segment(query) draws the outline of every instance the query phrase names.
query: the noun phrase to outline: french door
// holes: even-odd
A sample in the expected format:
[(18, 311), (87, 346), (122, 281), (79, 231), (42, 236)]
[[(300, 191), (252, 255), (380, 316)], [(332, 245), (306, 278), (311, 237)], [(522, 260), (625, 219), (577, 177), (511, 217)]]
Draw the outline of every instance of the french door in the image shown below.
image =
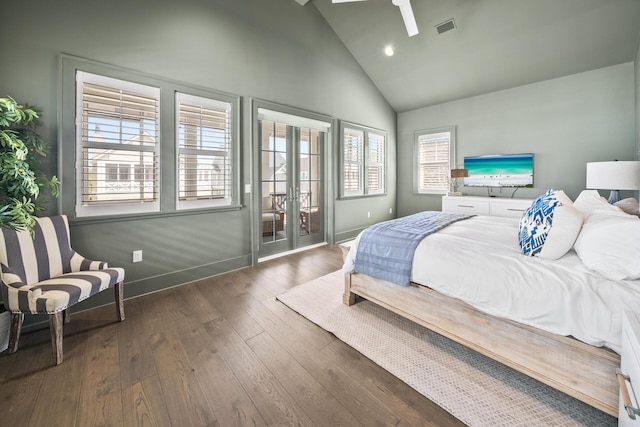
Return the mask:
[(306, 127), (299, 127), (276, 121), (266, 120), (258, 120), (260, 148), (260, 235), (259, 256), (262, 257), (324, 241), (323, 182), (323, 148), (326, 136), (323, 131)]

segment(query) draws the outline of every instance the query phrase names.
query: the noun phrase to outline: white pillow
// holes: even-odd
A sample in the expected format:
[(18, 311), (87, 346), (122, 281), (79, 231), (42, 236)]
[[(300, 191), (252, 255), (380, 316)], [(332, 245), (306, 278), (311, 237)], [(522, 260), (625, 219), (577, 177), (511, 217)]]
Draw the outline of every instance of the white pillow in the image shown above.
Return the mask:
[(624, 212), (628, 214), (639, 216), (640, 214), (639, 209), (639, 205), (638, 201), (634, 198), (627, 198), (614, 203), (614, 206), (618, 207)]
[(626, 215), (621, 209), (609, 203), (605, 198), (601, 197), (597, 190), (583, 190), (573, 204), (573, 206), (583, 213), (586, 221), (591, 215), (602, 214), (620, 215), (621, 214)]
[(574, 207), (570, 198), (561, 190), (557, 190), (552, 192), (558, 201), (558, 205), (553, 210), (553, 220), (551, 228), (548, 233), (544, 245), (538, 255), (541, 258), (552, 260), (558, 259), (567, 253), (573, 246), (582, 228), (584, 218), (582, 213)]
[(605, 214), (593, 215), (585, 222), (575, 243), (574, 248), (584, 265), (588, 268), (611, 280), (634, 280), (640, 278), (640, 218), (626, 214), (618, 215)]

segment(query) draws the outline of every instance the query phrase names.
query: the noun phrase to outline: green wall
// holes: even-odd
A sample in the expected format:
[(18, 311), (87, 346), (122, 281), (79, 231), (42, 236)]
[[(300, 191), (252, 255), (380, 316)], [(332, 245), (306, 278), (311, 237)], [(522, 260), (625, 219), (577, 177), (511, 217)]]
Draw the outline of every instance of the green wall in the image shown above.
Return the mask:
[(640, 160), (640, 41), (639, 39), (634, 65), (635, 63), (635, 124), (636, 146), (636, 160)]
[[(514, 197), (535, 198), (549, 188), (564, 189), (574, 199), (585, 187), (586, 162), (612, 159), (633, 160), (636, 153), (634, 75), (634, 64), (631, 62), (475, 97), (405, 112), (398, 115), (398, 214), (402, 216), (424, 209), (441, 209), (441, 195), (413, 195), (413, 138), (416, 131), (455, 124), (457, 132), (456, 162), (462, 166), (463, 156), (534, 152), (534, 189), (518, 189)], [(486, 196), (488, 189), (462, 188), (463, 193)], [(513, 190), (494, 190), (494, 195), (509, 197)]]
[[(369, 224), (389, 217), (389, 208), (396, 206), (395, 155), (396, 114), (312, 4), (302, 7), (293, 0), (109, 0), (56, 0), (3, 3), (2, 12), (4, 41), (1, 48), (0, 93), (37, 106), (43, 111), (44, 126), (41, 133), (53, 146), (46, 168), (53, 173), (57, 172), (59, 81), (59, 57), (62, 53), (241, 96), (241, 137), (242, 189), (252, 181), (254, 163), (251, 159), (251, 98), (266, 100), (385, 130), (388, 134), (388, 196), (354, 201), (334, 201), (335, 235), (328, 236), (329, 240), (348, 236)], [(77, 251), (90, 258), (107, 260), (111, 265), (125, 267), (127, 279), (124, 296), (129, 297), (249, 265), (252, 253), (250, 194), (244, 194), (243, 209), (223, 212), (186, 214), (170, 212), (135, 219), (123, 218), (71, 222), (72, 244)], [(131, 264), (131, 252), (137, 249), (143, 249), (143, 263)], [(105, 295), (90, 300), (92, 305), (110, 302), (113, 297)], [(333, 164), (328, 185), (337, 188), (336, 168)], [(55, 200), (48, 214), (58, 213)], [(163, 177), (171, 176), (172, 171), (163, 171)]]

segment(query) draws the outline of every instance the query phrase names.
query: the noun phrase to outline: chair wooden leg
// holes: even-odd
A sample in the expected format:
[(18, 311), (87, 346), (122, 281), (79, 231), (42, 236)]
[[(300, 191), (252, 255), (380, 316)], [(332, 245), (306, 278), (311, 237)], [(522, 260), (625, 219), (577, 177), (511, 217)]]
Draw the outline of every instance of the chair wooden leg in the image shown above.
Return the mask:
[(71, 316), (70, 307), (69, 307), (63, 311), (63, 324), (69, 324), (71, 320)]
[(52, 341), (53, 353), (55, 365), (61, 364), (63, 360), (63, 312), (58, 312), (50, 315), (50, 332)]
[(22, 313), (11, 313), (10, 326), (10, 334), (8, 348), (8, 355), (16, 352), (18, 348), (18, 344), (20, 336), (22, 323), (23, 322), (24, 314)]
[(118, 319), (121, 323), (125, 318), (124, 308), (123, 295), (123, 281), (115, 284), (115, 299)]

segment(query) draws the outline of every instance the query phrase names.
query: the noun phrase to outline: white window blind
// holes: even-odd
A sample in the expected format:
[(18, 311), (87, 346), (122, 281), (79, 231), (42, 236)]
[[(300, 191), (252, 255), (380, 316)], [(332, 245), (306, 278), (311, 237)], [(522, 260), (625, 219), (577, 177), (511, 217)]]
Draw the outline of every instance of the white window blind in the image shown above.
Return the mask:
[(364, 169), (364, 132), (356, 129), (344, 128), (343, 141), (344, 158), (343, 167), (343, 187), (344, 195), (359, 195), (364, 194), (363, 169)]
[(230, 205), (232, 201), (232, 126), (231, 117), (232, 105), (226, 102), (176, 92), (176, 98), (178, 125), (178, 209), (212, 206)]
[(341, 197), (352, 197), (382, 194), (386, 191), (385, 187), (386, 177), (386, 134), (366, 127), (352, 124), (343, 124), (342, 129), (342, 174)]
[(84, 216), (157, 211), (159, 207), (158, 193), (159, 123), (159, 89), (144, 85), (78, 71), (76, 76), (77, 82), (76, 124), (77, 172), (77, 186), (76, 209), (78, 216)]
[(424, 133), (417, 135), (417, 161), (416, 186), (418, 192), (433, 193), (446, 193), (449, 189), (450, 161), (453, 131), (446, 131), (444, 132), (428, 133)]
[(385, 155), (385, 150), (384, 135), (369, 132), (368, 137), (367, 178), (367, 194), (373, 194), (384, 193), (385, 173), (384, 163)]

